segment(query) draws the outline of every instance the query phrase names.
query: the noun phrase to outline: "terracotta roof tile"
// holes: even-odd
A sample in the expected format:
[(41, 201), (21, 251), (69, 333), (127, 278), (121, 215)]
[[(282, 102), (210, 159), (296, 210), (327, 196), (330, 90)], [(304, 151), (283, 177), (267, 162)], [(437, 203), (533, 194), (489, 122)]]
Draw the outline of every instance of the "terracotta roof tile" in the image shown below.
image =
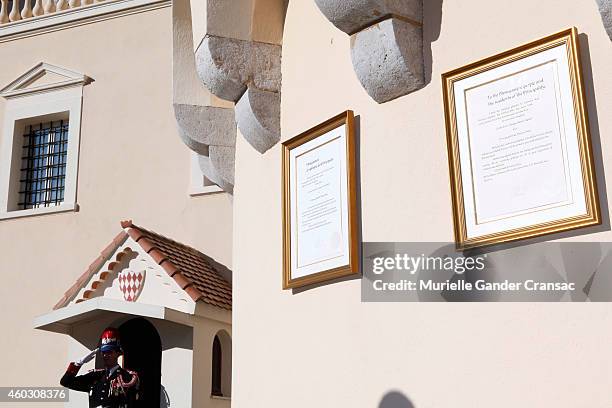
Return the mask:
[(181, 288), (182, 289), (184, 289), (189, 286), (192, 285), (192, 281), (179, 272), (180, 273), (176, 273), (173, 277), (176, 282)]
[(159, 250), (155, 248), (153, 248), (149, 253), (149, 254), (153, 259), (156, 263), (161, 265), (163, 262), (168, 260), (168, 258), (164, 253)]
[(192, 299), (193, 300), (197, 302), (197, 301), (202, 299), (202, 295), (200, 291), (196, 288), (194, 286), (190, 286), (184, 289), (185, 291)]
[(128, 228), (128, 233), (131, 238), (138, 242), (141, 238), (142, 238), (143, 234), (137, 230), (132, 228), (130, 228), (129, 230)]
[(193, 248), (138, 226), (129, 221), (123, 221), (122, 227), (127, 228), (127, 232), (162, 267), (194, 301), (199, 301), (228, 310), (232, 309), (232, 289), (230, 283), (223, 278), (219, 269), (220, 265), (204, 254)]
[(141, 247), (144, 251), (148, 253), (155, 248), (155, 245), (152, 243), (147, 239), (143, 236), (145, 235), (140, 232), (137, 232), (143, 237), (137, 241)]

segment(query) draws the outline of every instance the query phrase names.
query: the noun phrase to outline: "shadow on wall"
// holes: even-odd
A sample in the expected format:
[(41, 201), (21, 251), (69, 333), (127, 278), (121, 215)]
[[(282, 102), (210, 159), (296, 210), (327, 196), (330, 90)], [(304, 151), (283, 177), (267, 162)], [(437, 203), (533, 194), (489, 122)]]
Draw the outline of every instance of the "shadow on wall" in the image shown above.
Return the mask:
[(441, 28), (442, 10), (442, 6), (443, 0), (425, 0), (423, 4), (423, 49), (424, 69), (425, 83), (424, 87), (430, 83), (432, 78), (432, 68), (433, 62), (431, 44), (439, 38)]
[(397, 391), (391, 391), (384, 395), (384, 396), (379, 404), (378, 408), (415, 408), (413, 403), (402, 393)]

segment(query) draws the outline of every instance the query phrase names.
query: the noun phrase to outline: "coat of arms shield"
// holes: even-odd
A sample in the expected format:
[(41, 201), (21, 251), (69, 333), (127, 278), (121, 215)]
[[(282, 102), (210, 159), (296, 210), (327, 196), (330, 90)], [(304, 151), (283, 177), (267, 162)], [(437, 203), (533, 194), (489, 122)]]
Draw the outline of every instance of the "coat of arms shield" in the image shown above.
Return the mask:
[(124, 270), (119, 273), (118, 277), (119, 283), (119, 287), (123, 294), (124, 299), (129, 302), (134, 302), (138, 297), (144, 285), (145, 271)]

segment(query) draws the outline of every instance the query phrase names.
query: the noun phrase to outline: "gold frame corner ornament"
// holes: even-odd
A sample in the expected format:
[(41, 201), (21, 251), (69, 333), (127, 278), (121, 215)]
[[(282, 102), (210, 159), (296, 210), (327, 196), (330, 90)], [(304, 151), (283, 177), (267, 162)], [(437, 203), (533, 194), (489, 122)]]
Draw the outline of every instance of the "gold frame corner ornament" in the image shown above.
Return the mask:
[[(282, 171), (282, 226), (283, 248), (283, 290), (292, 289), (320, 283), (360, 273), (359, 268), (358, 205), (357, 207), (356, 155), (354, 114), (352, 110), (348, 110), (282, 143), (281, 153)], [(349, 263), (332, 269), (324, 270), (305, 276), (297, 278), (291, 278), (291, 238), (290, 165), (290, 158), (291, 150), (326, 134), (342, 125), (346, 125), (346, 163), (347, 185), (348, 228), (349, 250)]]
[[(580, 49), (577, 29), (573, 27), (445, 73), (441, 75), (446, 132), (447, 149), (455, 242), (457, 250), (461, 250), (542, 236), (600, 224), (602, 220), (595, 171), (586, 100), (580, 56)], [(561, 45), (566, 45), (574, 116), (578, 141), (581, 171), (582, 175), (586, 213), (520, 228), (500, 231), (494, 233), (468, 238), (467, 231), (460, 160), (459, 141), (454, 95), (454, 83), (459, 81), (550, 49)]]

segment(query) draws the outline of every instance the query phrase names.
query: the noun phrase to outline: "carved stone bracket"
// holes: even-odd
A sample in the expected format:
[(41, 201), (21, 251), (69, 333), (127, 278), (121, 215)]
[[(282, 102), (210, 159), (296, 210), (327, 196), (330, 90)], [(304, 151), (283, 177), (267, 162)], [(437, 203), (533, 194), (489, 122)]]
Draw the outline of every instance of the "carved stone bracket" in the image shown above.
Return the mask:
[[(283, 26), (288, 0), (176, 0), (173, 4), (174, 12), (174, 71), (174, 100), (175, 114), (182, 139), (188, 147), (198, 153), (200, 166), (204, 175), (227, 191), (232, 192), (234, 185), (235, 142), (238, 128), (246, 140), (262, 154), (280, 141), (281, 63)], [(329, 21), (351, 37), (351, 57), (357, 77), (370, 96), (381, 104), (424, 87), (422, 16), (422, 0), (314, 0)], [(208, 96), (201, 94), (194, 82), (205, 84)], [(212, 100), (216, 97), (235, 103), (232, 108), (224, 101)]]
[(425, 83), (424, 72), (422, 18), (423, 10), (422, 0), (314, 0), (319, 8), (329, 21), (341, 30), (351, 36), (351, 57), (356, 74), (363, 87), (372, 98), (380, 104), (415, 91), (423, 87)]
[[(234, 186), (226, 182), (220, 175), (215, 167), (215, 166), (209, 155), (198, 155), (199, 166), (202, 172), (209, 180), (213, 182), (221, 188), (226, 192), (232, 194)], [(234, 158), (230, 161), (234, 164)]]
[(216, 96), (236, 103), (236, 119), (238, 127), (245, 138), (257, 151), (263, 153), (280, 141), (280, 97), (281, 75), (280, 64), (282, 47), (278, 45), (208, 35), (196, 50), (196, 65), (199, 76), (208, 89)]
[(199, 162), (203, 175), (221, 187), (224, 191), (233, 192), (234, 180), (234, 161), (236, 137), (236, 126), (233, 109), (195, 105), (175, 104), (174, 108), (176, 121), (179, 126), (179, 133), (184, 143), (199, 155)]
[(261, 90), (254, 88), (249, 88), (240, 99), (236, 105), (236, 116), (240, 130), (245, 138), (258, 152), (263, 153), (280, 141), (280, 105), (281, 99), (280, 92), (274, 92)]
[(215, 36), (206, 36), (196, 51), (196, 63), (198, 74), (208, 89), (214, 94), (222, 99), (237, 102), (248, 87), (273, 92), (279, 92), (281, 83), (281, 71), (280, 67), (281, 55), (281, 46), (277, 45)]

